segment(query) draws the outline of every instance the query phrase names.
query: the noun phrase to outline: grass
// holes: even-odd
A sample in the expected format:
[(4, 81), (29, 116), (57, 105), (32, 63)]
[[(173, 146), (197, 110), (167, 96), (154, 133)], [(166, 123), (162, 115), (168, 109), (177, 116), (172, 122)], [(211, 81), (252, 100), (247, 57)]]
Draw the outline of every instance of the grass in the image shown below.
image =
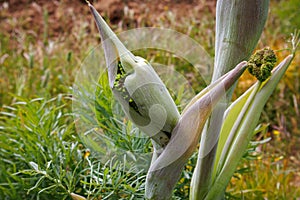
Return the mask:
[(1, 176), (2, 180), (6, 180), (1, 186), (1, 197), (9, 197), (13, 199), (24, 198), (28, 199), (37, 198), (45, 198), (45, 194), (49, 193), (60, 198), (65, 199), (65, 192), (73, 190), (78, 183), (74, 178), (73, 174), (83, 170), (82, 157), (80, 149), (83, 150), (83, 146), (78, 143), (74, 134), (74, 126), (72, 120), (68, 115), (70, 115), (66, 108), (68, 101), (66, 97), (61, 96), (48, 100), (41, 98), (29, 100), (19, 97), (14, 97), (19, 100), (10, 107), (5, 107), (1, 114), (1, 137), (1, 154), (2, 160), (1, 166), (3, 168)]
[[(99, 157), (92, 148), (88, 149), (84, 144), (82, 139), (76, 130), (73, 118), (74, 114), (71, 106), (73, 97), (70, 88), (75, 78), (74, 73), (83, 59), (92, 48), (99, 43), (99, 37), (92, 21), (87, 21), (89, 14), (73, 16), (73, 26), (71, 30), (63, 27), (68, 23), (68, 15), (61, 17), (62, 31), (56, 36), (51, 29), (51, 17), (45, 6), (42, 13), (42, 23), (48, 25), (41, 28), (37, 25), (28, 28), (25, 15), (18, 19), (13, 14), (10, 18), (7, 10), (1, 10), (0, 17), (6, 20), (0, 26), (0, 134), (0, 199), (71, 199), (70, 193), (74, 193), (93, 199), (142, 199), (144, 191), (145, 172), (141, 171), (137, 172), (132, 169), (123, 170), (124, 164), (112, 159), (106, 162), (100, 162)], [(275, 199), (294, 199), (300, 197), (299, 181), (300, 173), (300, 157), (298, 145), (300, 141), (299, 105), (300, 101), (300, 59), (298, 55), (295, 60), (269, 101), (261, 118), (261, 123), (268, 127), (262, 132), (258, 133), (254, 140), (258, 140), (271, 137), (271, 141), (259, 145), (255, 148), (249, 148), (248, 154), (241, 162), (238, 170), (227, 189), (228, 198), (258, 199), (262, 198)], [(271, 14), (260, 42), (258, 48), (269, 46), (278, 51), (279, 60), (288, 53), (286, 44), (293, 27), (300, 27), (295, 17), (290, 20), (296, 12), (290, 4), (281, 1), (271, 3)], [(162, 19), (150, 21), (142, 19), (146, 22), (158, 26), (172, 28), (189, 35), (204, 46), (211, 55), (213, 55), (213, 35), (208, 33), (213, 33), (213, 16), (207, 13), (201, 21), (183, 16), (167, 15)], [(124, 148), (141, 148), (144, 144), (146, 152), (151, 150), (148, 141), (142, 141), (141, 146), (132, 147), (137, 141), (124, 137), (128, 131), (123, 123), (110, 122), (104, 125), (115, 131), (114, 140)], [(173, 199), (187, 199), (192, 170), (196, 162), (196, 154), (189, 161), (173, 194)], [(184, 62), (154, 51), (147, 59), (165, 63), (164, 56), (177, 68), (176, 70), (186, 75), (189, 70), (188, 66)], [(234, 95), (239, 96), (253, 81), (246, 73), (241, 79)], [(198, 77), (191, 76), (193, 90), (199, 91)], [(60, 2), (59, 12), (63, 13), (67, 5)], [(118, 31), (126, 30), (126, 27), (113, 26)], [(95, 123), (100, 123), (104, 116), (97, 116)], [(296, 5), (299, 0), (288, 0)], [(105, 99), (98, 99), (99, 106)], [(110, 113), (110, 108), (104, 108), (105, 112)], [(127, 27), (135, 27), (133, 23)], [(281, 12), (286, 9), (290, 12)], [(182, 20), (176, 21), (176, 17)], [(145, 51), (140, 54), (146, 55)]]
[(71, 100), (70, 96), (64, 95), (60, 95), (49, 100), (41, 98), (29, 100), (19, 97), (14, 97), (19, 100), (10, 107), (5, 107), (1, 114), (1, 143), (1, 173), (0, 196), (6, 199), (70, 199), (70, 193), (75, 193), (90, 197), (105, 197), (111, 199), (117, 199), (118, 194), (126, 199), (134, 199), (143, 196), (143, 187), (145, 175), (140, 172), (135, 172), (130, 169), (126, 171), (123, 170), (123, 163), (116, 162), (112, 159), (105, 163), (101, 163), (94, 154), (90, 155), (90, 151), (84, 147), (75, 131), (72, 115), (67, 107)]

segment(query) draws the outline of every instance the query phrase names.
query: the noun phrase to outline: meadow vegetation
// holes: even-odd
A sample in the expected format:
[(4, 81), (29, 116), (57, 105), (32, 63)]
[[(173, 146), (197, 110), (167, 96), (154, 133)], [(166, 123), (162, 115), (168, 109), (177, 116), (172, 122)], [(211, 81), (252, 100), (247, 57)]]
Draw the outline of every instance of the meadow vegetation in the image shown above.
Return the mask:
[[(146, 172), (123, 171), (122, 163), (114, 162), (101, 163), (95, 153), (84, 146), (75, 129), (72, 110), (72, 85), (75, 74), (83, 60), (90, 50), (99, 44), (99, 36), (86, 4), (79, 1), (73, 5), (61, 0), (54, 3), (37, 3), (23, 0), (21, 6), (13, 2), (0, 2), (0, 158), (0, 199), (72, 199), (70, 194), (75, 193), (91, 199), (143, 199)], [(243, 199), (300, 199), (300, 66), (300, 57), (298, 54), (266, 105), (260, 120), (261, 125), (239, 166), (227, 189), (227, 198)], [(190, 14), (184, 15), (184, 12), (179, 12), (176, 6), (165, 5), (164, 11), (159, 15), (143, 13), (135, 7), (116, 9), (116, 13), (121, 12), (121, 16), (105, 9), (101, 11), (116, 32), (138, 27), (150, 26), (170, 28), (188, 35), (203, 45), (206, 50), (213, 56), (214, 36), (214, 1), (208, 1), (207, 6), (199, 10), (192, 9)], [(282, 60), (288, 53), (290, 35), (294, 30), (300, 28), (299, 13), (300, 0), (271, 1), (270, 14), (257, 49), (269, 46), (275, 50), (278, 60)], [(195, 91), (200, 91), (203, 86), (198, 84), (198, 76), (190, 72), (189, 66), (182, 65), (182, 62), (165, 53), (153, 51), (149, 54), (140, 52), (147, 60), (170, 63), (180, 72), (187, 77)], [(173, 199), (188, 199), (189, 185), (197, 156), (193, 155), (190, 159), (173, 194)], [(240, 79), (233, 98), (241, 95), (255, 80), (246, 72)], [(95, 5), (101, 8), (101, 3), (94, 1)], [(261, 144), (257, 142), (264, 139), (268, 142)]]

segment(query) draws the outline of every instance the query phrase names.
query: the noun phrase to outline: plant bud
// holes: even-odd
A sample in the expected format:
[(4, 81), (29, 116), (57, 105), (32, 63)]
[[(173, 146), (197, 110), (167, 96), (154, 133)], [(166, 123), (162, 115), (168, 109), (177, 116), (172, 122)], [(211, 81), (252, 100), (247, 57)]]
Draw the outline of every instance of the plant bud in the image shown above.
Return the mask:
[(122, 106), (123, 109), (128, 118), (141, 130), (149, 136), (161, 147), (165, 147), (171, 137), (172, 130), (176, 125), (180, 115), (174, 102), (166, 87), (152, 67), (145, 59), (134, 55), (128, 50), (126, 48), (109, 27), (91, 4), (88, 4), (94, 17), (101, 36), (108, 70), (109, 83), (115, 97)]
[(250, 58), (248, 62), (248, 69), (249, 73), (256, 77), (260, 82), (262, 82), (266, 80), (271, 74), (271, 72), (273, 68), (275, 65), (277, 59), (275, 54), (274, 51), (269, 48), (265, 48), (263, 49), (258, 51), (253, 54)]

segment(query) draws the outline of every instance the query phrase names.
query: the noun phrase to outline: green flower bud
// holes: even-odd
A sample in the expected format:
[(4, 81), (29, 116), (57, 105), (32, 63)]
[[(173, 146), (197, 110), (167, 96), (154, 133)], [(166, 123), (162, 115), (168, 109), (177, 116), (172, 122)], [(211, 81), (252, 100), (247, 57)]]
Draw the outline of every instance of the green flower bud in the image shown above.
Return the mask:
[(250, 57), (250, 59), (248, 62), (248, 71), (254, 76), (261, 82), (265, 81), (271, 74), (271, 72), (275, 65), (277, 59), (275, 54), (274, 51), (269, 48), (265, 48), (263, 49), (258, 51)]
[[(134, 55), (125, 47), (91, 4), (88, 4), (94, 17), (101, 36), (108, 70), (109, 84), (115, 97), (122, 106), (123, 110), (129, 119), (140, 129), (149, 136), (161, 147), (165, 147), (170, 140), (172, 131), (176, 125), (180, 115), (174, 102), (166, 87), (149, 63), (144, 59)], [(158, 148), (156, 144), (155, 148)]]

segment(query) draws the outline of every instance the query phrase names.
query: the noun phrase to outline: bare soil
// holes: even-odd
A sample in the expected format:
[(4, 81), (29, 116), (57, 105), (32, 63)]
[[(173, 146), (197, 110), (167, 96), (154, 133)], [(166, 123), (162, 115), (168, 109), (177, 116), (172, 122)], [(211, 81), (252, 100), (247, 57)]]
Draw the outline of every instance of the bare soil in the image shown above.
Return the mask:
[[(69, 34), (73, 27), (85, 21), (90, 23), (92, 19), (90, 13), (88, 6), (84, 0), (72, 0), (68, 1), (60, 0), (39, 0), (35, 1), (31, 0), (12, 0), (6, 1), (0, 0), (0, 33), (4, 33), (13, 34), (17, 29), (27, 30), (34, 34), (40, 35), (46, 32), (48, 37), (56, 37), (63, 34)], [(200, 18), (202, 12), (215, 12), (215, 0), (150, 0), (103, 0), (99, 1), (90, 1), (99, 12), (110, 21), (111, 24), (117, 25), (121, 23), (122, 27), (129, 24), (136, 27), (143, 26), (151, 26), (156, 23), (157, 20), (165, 18), (170, 13), (175, 16), (175, 20), (182, 18), (183, 16), (187, 17)], [(89, 28), (87, 25), (87, 32)]]

